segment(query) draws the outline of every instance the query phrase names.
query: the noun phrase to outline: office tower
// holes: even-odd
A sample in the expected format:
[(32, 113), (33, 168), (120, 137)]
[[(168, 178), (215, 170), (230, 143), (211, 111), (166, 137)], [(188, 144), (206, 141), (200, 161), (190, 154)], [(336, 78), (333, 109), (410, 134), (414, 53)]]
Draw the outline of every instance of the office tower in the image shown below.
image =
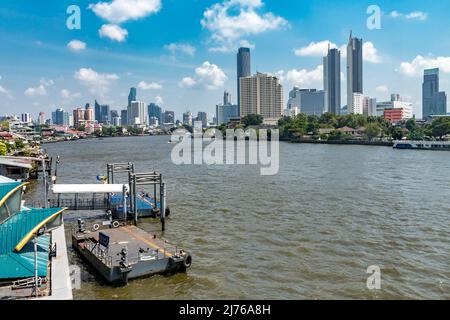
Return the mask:
[(25, 124), (27, 124), (31, 123), (31, 117), (30, 113), (22, 113), (21, 116), (21, 122)]
[(86, 121), (93, 122), (95, 118), (94, 114), (94, 110), (90, 105), (88, 102), (85, 106), (85, 110), (84, 115)]
[(353, 105), (354, 98), (353, 94), (358, 93), (363, 94), (363, 40), (361, 39), (352, 37), (352, 33), (350, 33), (349, 42), (347, 46), (347, 106), (350, 114), (354, 109)]
[(137, 91), (135, 87), (131, 87), (133, 88), (130, 88), (130, 90), (128, 98), (128, 107), (130, 107), (132, 102), (137, 100)]
[(224, 94), (223, 101), (223, 105), (230, 105), (231, 103), (231, 94), (229, 92), (225, 91)]
[(439, 92), (439, 68), (434, 69), (428, 69), (424, 70), (424, 78), (422, 88), (422, 97), (423, 119), (425, 119), (433, 115), (447, 115), (447, 101), (446, 92)]
[(99, 103), (98, 103), (96, 99), (94, 104), (95, 112), (95, 119), (99, 124), (101, 121), (101, 107)]
[(69, 125), (69, 120), (68, 113), (63, 110), (62, 108), (58, 108), (52, 115), (53, 124), (57, 125), (61, 125), (61, 126), (65, 125)]
[(295, 85), (294, 88), (290, 91), (289, 96), (290, 97), (287, 106), (287, 115), (290, 116), (300, 113), (304, 113), (310, 115), (320, 115), (326, 112), (325, 103), (325, 92), (321, 90), (311, 89), (301, 89)]
[(81, 108), (75, 108), (77, 109), (73, 110), (73, 124), (75, 128), (77, 128), (84, 124), (85, 124), (85, 110), (84, 110)]
[(216, 118), (215, 116), (216, 121), (215, 122), (217, 125), (226, 124), (230, 121), (230, 119), (239, 117), (238, 109), (238, 105), (227, 104), (229, 105), (217, 105), (216, 108)]
[(99, 123), (103, 123), (105, 124), (110, 123), (110, 109), (109, 105), (100, 105), (95, 99), (95, 120)]
[(127, 109), (123, 109), (125, 110), (121, 110), (121, 125), (123, 126), (127, 126), (128, 124), (128, 113)]
[(115, 115), (111, 118), (112, 120), (112, 125), (116, 127), (121, 126), (121, 117), (117, 114), (113, 114)]
[(186, 111), (188, 112), (183, 113), (183, 125), (185, 125), (192, 126), (193, 124), (193, 117), (191, 112), (190, 111)]
[(242, 47), (238, 49), (237, 58), (237, 101), (238, 106), (239, 114), (241, 114), (240, 107), (240, 78), (243, 77), (247, 77), (251, 76), (251, 57), (250, 50), (251, 49)]
[(136, 101), (132, 101), (131, 104), (130, 108), (130, 112), (128, 114), (128, 120), (131, 126), (132, 125), (137, 125), (144, 126), (148, 124), (148, 116), (147, 109), (144, 103), (145, 102)]
[(324, 57), (323, 70), (324, 74), (323, 78), (324, 82), (325, 100), (325, 108), (326, 112), (328, 112), (339, 115), (341, 107), (341, 70), (340, 65), (341, 59), (340, 50), (336, 49), (331, 49), (328, 46), (328, 52), (326, 57)]
[(205, 112), (198, 112), (197, 117), (195, 120), (196, 121), (198, 121), (202, 123), (203, 128), (207, 127), (208, 126), (208, 122), (207, 113)]
[(175, 119), (174, 112), (172, 111), (165, 111), (164, 114), (164, 123), (173, 124), (175, 123)]
[(273, 119), (280, 118), (282, 114), (283, 104), (283, 89), (277, 77), (261, 73), (255, 74), (257, 75), (240, 78), (240, 116), (241, 118), (250, 114), (261, 115), (266, 119)]
[(158, 123), (161, 124), (162, 122), (162, 109), (158, 105), (154, 103), (150, 103), (148, 106), (148, 113), (149, 117), (154, 117), (158, 119)]

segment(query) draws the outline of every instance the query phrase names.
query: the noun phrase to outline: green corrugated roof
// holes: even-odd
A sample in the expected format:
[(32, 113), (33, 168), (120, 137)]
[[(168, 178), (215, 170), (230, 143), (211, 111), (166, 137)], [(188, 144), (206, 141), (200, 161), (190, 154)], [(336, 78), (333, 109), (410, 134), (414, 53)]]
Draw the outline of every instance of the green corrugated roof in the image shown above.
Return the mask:
[(18, 186), (22, 184), (22, 182), (11, 182), (9, 183), (1, 183), (0, 186), (0, 201), (11, 191), (18, 187)]
[[(34, 276), (34, 244), (31, 240), (21, 251), (20, 253), (13, 252), (6, 254), (0, 255), (0, 279), (11, 279), (30, 278)], [(47, 268), (49, 259), (48, 255), (50, 240), (48, 236), (42, 236), (38, 238), (38, 253), (37, 257), (38, 265), (38, 277), (44, 277), (47, 275)]]
[(63, 210), (63, 208), (47, 208), (45, 209), (33, 209), (19, 212), (9, 218), (0, 225), (0, 254), (6, 254), (14, 251), (17, 245), (37, 226), (50, 217)]
[[(62, 208), (49, 208), (47, 209), (33, 209), (19, 212), (9, 218), (0, 225), (0, 279), (10, 279), (31, 277), (34, 276), (34, 245), (33, 241), (29, 241), (28, 238), (35, 228), (54, 216), (63, 210)], [(49, 236), (42, 236), (38, 238), (38, 272), (39, 276), (46, 276), (47, 272), (49, 241)], [(22, 241), (25, 245), (20, 250), (20, 252), (16, 252), (16, 248)]]

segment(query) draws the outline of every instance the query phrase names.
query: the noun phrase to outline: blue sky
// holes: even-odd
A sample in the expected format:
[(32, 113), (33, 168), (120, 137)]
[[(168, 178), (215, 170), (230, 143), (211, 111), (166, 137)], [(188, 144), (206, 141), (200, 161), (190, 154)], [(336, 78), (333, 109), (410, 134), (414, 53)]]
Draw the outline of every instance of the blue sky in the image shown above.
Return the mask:
[[(243, 44), (252, 47), (252, 70), (280, 75), (285, 91), (285, 101), (291, 86), (322, 89), (322, 54), (327, 42), (340, 47), (346, 44), (350, 30), (365, 41), (364, 93), (379, 100), (388, 100), (390, 93), (399, 93), (414, 104), (416, 116), (421, 116), (421, 75), (424, 68), (441, 67), (441, 89), (450, 92), (450, 42), (446, 41), (450, 35), (450, 25), (447, 21), (450, 8), (450, 1), (438, 1), (398, 0), (394, 1), (294, 0), (132, 0), (77, 1), (53, 0), (44, 1), (28, 0), (14, 1), (0, 0), (0, 114), (30, 112), (35, 118), (41, 110), (48, 115), (58, 106), (69, 110), (95, 100), (112, 105), (112, 110), (126, 107), (129, 87), (138, 86), (138, 99), (147, 102), (158, 102), (166, 109), (175, 111), (178, 119), (184, 111), (215, 113), (215, 105), (221, 102), (224, 89), (230, 91), (235, 102), (236, 83), (235, 56), (238, 47)], [(67, 9), (71, 5), (78, 5), (81, 10), (81, 30), (70, 30), (66, 27)], [(371, 30), (367, 28), (367, 7), (375, 3), (381, 10), (381, 29)], [(341, 67), (345, 77), (346, 60), (342, 59)], [(345, 105), (345, 82), (343, 81), (342, 94)]]

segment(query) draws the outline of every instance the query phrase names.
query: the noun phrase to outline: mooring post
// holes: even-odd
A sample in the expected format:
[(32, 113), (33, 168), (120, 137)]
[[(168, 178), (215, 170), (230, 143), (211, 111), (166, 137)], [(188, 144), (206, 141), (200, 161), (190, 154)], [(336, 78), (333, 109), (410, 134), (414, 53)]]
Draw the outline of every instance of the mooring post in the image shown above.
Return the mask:
[(160, 215), (162, 227), (162, 231), (165, 231), (165, 216), (166, 200), (166, 196), (165, 183), (162, 183), (160, 189)]

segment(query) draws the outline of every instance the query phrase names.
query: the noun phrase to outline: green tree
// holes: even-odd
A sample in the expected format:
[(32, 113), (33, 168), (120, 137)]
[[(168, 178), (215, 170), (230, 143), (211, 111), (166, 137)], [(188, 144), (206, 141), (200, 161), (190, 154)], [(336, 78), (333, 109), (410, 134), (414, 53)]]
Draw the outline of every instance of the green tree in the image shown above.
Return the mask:
[(365, 128), (365, 135), (366, 135), (368, 140), (371, 141), (375, 138), (378, 137), (381, 131), (381, 130), (380, 126), (376, 123), (368, 123)]
[(25, 147), (25, 145), (23, 141), (19, 139), (16, 139), (15, 142), (15, 148), (17, 149), (21, 149)]
[(4, 142), (0, 142), (0, 156), (5, 156), (7, 155), (7, 151), (8, 149), (5, 143)]
[(417, 128), (417, 124), (415, 119), (413, 118), (408, 120), (407, 119), (405, 127), (410, 131), (415, 131)]
[(253, 125), (258, 126), (256, 125), (261, 125), (263, 122), (263, 118), (261, 115), (249, 114), (241, 119), (241, 121), (245, 127)]

